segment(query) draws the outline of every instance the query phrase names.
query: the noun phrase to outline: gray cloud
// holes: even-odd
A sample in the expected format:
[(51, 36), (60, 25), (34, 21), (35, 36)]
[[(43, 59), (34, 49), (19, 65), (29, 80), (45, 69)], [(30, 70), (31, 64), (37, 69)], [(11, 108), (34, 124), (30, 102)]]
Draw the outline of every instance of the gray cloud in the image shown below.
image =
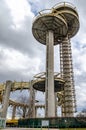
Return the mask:
[[(33, 12), (36, 13), (41, 10), (44, 9), (50, 8), (56, 4), (58, 2), (60, 2), (60, 0), (56, 1), (58, 0), (51, 1), (47, 0), (46, 1), (45, 3), (44, 0), (34, 0), (36, 1), (28, 0), (28, 5), (31, 9), (29, 12), (28, 16), (25, 16), (23, 21), (20, 24), (20, 28), (17, 28), (13, 20), (13, 15), (12, 17), (11, 11), (7, 4), (6, 5), (6, 0), (0, 0), (0, 82), (4, 82), (9, 79), (13, 81), (14, 80), (19, 81), (23, 80), (27, 81), (33, 77), (34, 75), (35, 74), (40, 72), (45, 71), (45, 54), (46, 56), (45, 48), (47, 48), (43, 45), (42, 45), (36, 41), (32, 34), (32, 24), (34, 15)], [(81, 91), (82, 88), (85, 90), (85, 86), (84, 88), (82, 84), (82, 83), (86, 83), (86, 72), (85, 67), (86, 63), (85, 58), (86, 60), (86, 52), (85, 48), (86, 44), (86, 26), (85, 21), (86, 17), (85, 13), (86, 11), (86, 7), (85, 9), (86, 2), (85, 0), (81, 1), (69, 0), (65, 0), (72, 3), (77, 7), (80, 19), (80, 29), (78, 33), (75, 37), (71, 39), (73, 55), (73, 59), (75, 75), (75, 83), (77, 94), (78, 106), (79, 110), (80, 108), (81, 107), (85, 107), (86, 105), (86, 100), (85, 100), (83, 95), (81, 94), (86, 94), (86, 91), (84, 91)], [(55, 48), (55, 71), (58, 71), (59, 62), (59, 58), (57, 56), (59, 52)], [(78, 99), (81, 95), (81, 100), (83, 96), (83, 101), (79, 100)], [(80, 102), (82, 102), (80, 106), (79, 105)], [(10, 56), (11, 54), (12, 56), (12, 57)]]
[[(17, 29), (15, 24), (13, 23), (13, 19), (11, 15), (10, 11), (6, 5), (6, 3), (0, 2), (0, 11), (1, 9), (0, 17), (1, 21), (0, 19), (0, 42), (1, 46), (4, 46), (8, 48), (13, 48), (17, 50), (23, 52), (21, 53), (26, 53), (31, 57), (40, 55), (42, 54), (39, 54), (43, 49), (40, 51), (41, 47), (40, 45), (37, 45), (37, 41), (33, 38), (32, 31), (32, 27), (31, 29), (33, 18), (30, 14), (27, 18), (26, 16), (23, 22), (22, 20), (22, 24), (20, 29)], [(39, 53), (38, 51), (39, 49)]]

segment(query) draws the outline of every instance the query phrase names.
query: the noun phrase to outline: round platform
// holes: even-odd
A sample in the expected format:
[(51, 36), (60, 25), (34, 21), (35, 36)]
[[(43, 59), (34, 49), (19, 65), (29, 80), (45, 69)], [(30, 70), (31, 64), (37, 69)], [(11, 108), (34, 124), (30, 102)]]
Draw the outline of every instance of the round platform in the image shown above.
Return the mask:
[[(45, 92), (45, 72), (43, 76), (43, 73), (41, 73), (35, 76), (37, 78), (33, 80), (33, 88), (39, 91)], [(64, 83), (65, 83), (63, 79), (61, 78), (59, 73), (55, 73), (54, 76), (54, 92), (59, 92), (63, 90), (64, 88)]]
[(52, 14), (51, 11), (47, 13), (43, 13), (43, 11), (39, 13), (39, 14), (35, 19), (32, 26), (32, 32), (37, 41), (38, 41), (43, 44), (46, 45), (46, 32), (50, 30), (53, 30), (54, 36), (54, 45), (59, 44), (59, 42), (61, 38), (66, 36), (67, 34), (68, 29), (67, 24), (63, 17), (59, 15), (54, 16), (53, 12)]
[(55, 5), (52, 9), (52, 13), (54, 13), (54, 15), (58, 16), (59, 15), (63, 17), (66, 21), (68, 26), (68, 35), (70, 38), (74, 36), (75, 36), (79, 29), (80, 24), (79, 23), (79, 17), (75, 6), (70, 3), (61, 2), (61, 3)]

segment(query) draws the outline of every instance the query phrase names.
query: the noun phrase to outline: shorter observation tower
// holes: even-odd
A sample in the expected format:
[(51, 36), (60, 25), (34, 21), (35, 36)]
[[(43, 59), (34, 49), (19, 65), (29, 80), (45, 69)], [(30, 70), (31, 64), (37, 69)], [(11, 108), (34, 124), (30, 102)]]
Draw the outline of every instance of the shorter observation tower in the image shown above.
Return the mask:
[[(62, 105), (62, 111), (64, 114), (64, 116), (73, 116), (73, 110), (75, 98), (74, 88), (73, 79), (73, 70), (72, 66), (71, 53), (69, 41), (71, 37), (72, 37), (77, 33), (79, 28), (79, 24), (78, 15), (76, 9), (72, 5), (65, 3), (55, 5), (52, 9), (49, 9), (40, 11), (33, 22), (32, 28), (32, 32), (36, 40), (45, 45), (46, 45), (46, 71), (45, 78), (43, 82), (38, 82), (34, 83), (33, 87), (38, 90), (41, 91), (45, 91), (46, 98), (45, 99), (45, 116), (48, 117), (55, 117), (55, 91), (59, 92), (57, 91), (60, 90), (55, 88), (59, 88), (59, 87), (58, 83), (56, 85), (56, 82), (58, 82), (55, 78), (54, 71), (54, 45), (55, 45), (59, 44), (61, 49), (60, 50), (60, 65), (62, 76), (62, 80), (65, 81), (65, 86), (63, 83), (64, 89), (63, 87), (64, 95), (64, 101)], [(61, 81), (60, 83), (62, 83)]]

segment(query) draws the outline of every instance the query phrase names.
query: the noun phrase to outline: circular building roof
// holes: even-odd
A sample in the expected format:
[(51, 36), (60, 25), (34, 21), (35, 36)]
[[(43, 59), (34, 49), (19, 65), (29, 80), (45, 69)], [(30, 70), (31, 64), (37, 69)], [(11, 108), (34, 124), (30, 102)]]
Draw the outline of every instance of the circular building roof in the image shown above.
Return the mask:
[[(33, 88), (39, 91), (45, 92), (45, 73), (41, 73), (35, 76), (36, 79), (33, 80)], [(54, 90), (55, 92), (59, 92), (63, 90), (64, 88), (64, 83), (65, 83), (63, 79), (61, 78), (59, 73), (55, 73), (54, 76)]]
[(60, 3), (55, 5), (52, 9), (52, 13), (54, 13), (54, 15), (58, 16), (59, 15), (63, 17), (66, 21), (68, 26), (68, 35), (70, 38), (74, 36), (75, 36), (79, 29), (80, 24), (79, 23), (79, 17), (76, 9), (75, 6), (69, 3), (67, 3), (63, 2), (65, 3)]
[(38, 41), (43, 44), (46, 45), (46, 32), (50, 30), (52, 30), (54, 34), (54, 45), (58, 44), (61, 38), (66, 36), (67, 35), (68, 27), (67, 29), (67, 24), (63, 17), (59, 15), (54, 15), (54, 13), (51, 13), (51, 11), (47, 13), (46, 13), (43, 11), (41, 11), (37, 17), (35, 19), (32, 26), (32, 32), (37, 41)]

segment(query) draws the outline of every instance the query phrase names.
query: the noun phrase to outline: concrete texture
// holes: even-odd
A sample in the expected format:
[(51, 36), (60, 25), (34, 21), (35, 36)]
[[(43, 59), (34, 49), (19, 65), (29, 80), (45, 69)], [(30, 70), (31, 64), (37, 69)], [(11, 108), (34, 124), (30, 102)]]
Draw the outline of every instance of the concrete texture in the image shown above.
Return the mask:
[(12, 81), (6, 81), (6, 88), (4, 96), (3, 105), (2, 116), (0, 117), (5, 118), (6, 118), (7, 114), (7, 111), (9, 103), (9, 98), (11, 89)]
[(60, 130), (58, 129), (54, 129), (42, 128), (18, 128), (14, 127), (16, 128), (12, 128), (0, 129), (3, 130)]
[(54, 36), (53, 31), (49, 30), (50, 31), (46, 32), (46, 46), (47, 44), (46, 53), (46, 89), (45, 87), (46, 92), (45, 90), (46, 96), (46, 111), (45, 116), (48, 117), (55, 117), (55, 103), (54, 88), (54, 44), (53, 46), (54, 42)]

